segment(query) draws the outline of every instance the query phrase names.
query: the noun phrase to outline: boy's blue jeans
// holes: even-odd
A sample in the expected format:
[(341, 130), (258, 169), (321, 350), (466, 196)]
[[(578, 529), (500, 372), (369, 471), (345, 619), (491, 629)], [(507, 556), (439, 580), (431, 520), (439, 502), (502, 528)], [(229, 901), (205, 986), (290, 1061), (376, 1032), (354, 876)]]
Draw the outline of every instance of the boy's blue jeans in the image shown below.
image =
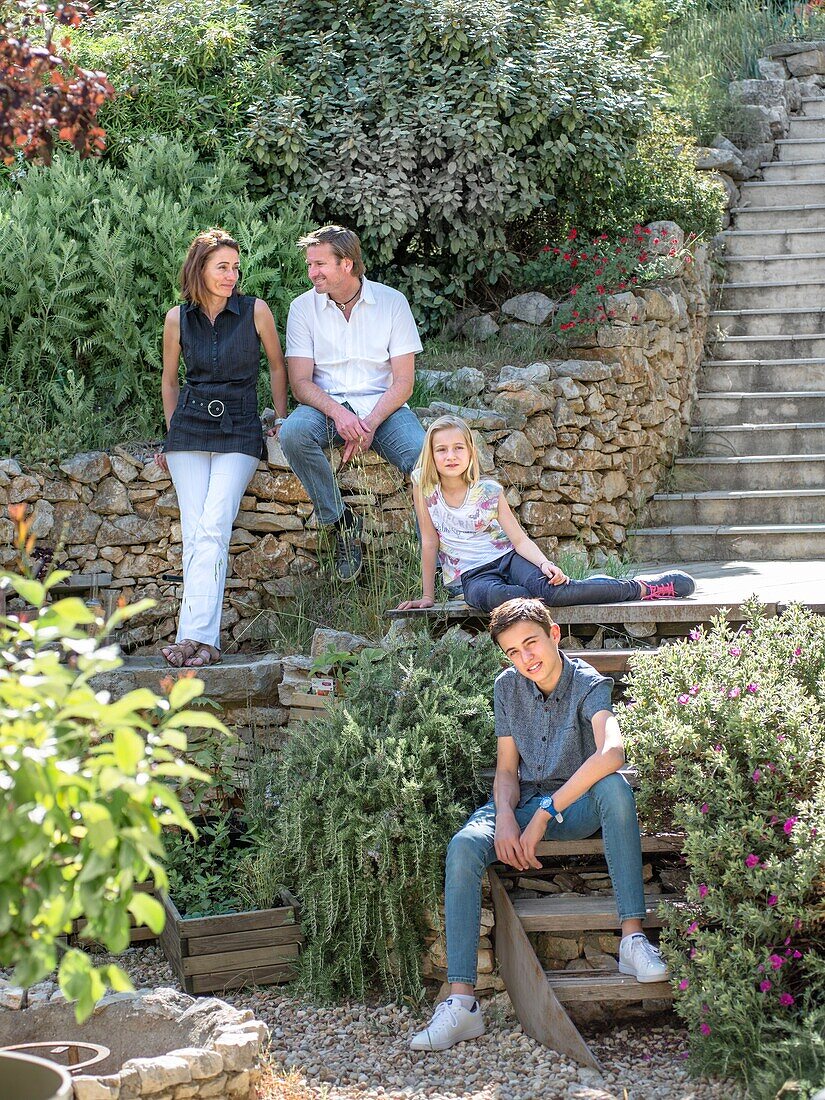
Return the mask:
[[(614, 773), (602, 779), (563, 812), (564, 822), (550, 820), (545, 835), (546, 840), (575, 840), (590, 837), (601, 828), (607, 863), (614, 889), (620, 921), (645, 917), (640, 836), (633, 791), (621, 775)], [(447, 852), (445, 896), (448, 982), (475, 985), (477, 977), (477, 955), (480, 930), (481, 884), (484, 870), (497, 859), (494, 848), (495, 806), (492, 800), (473, 813), (463, 827), (451, 840)], [(538, 795), (515, 810), (516, 821), (523, 831), (540, 805)]]

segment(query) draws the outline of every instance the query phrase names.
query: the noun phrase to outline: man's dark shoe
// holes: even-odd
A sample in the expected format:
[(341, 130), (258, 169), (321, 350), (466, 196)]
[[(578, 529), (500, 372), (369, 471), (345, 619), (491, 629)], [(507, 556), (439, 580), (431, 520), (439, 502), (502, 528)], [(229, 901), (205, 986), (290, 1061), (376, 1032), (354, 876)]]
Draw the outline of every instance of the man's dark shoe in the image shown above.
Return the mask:
[(363, 547), (360, 538), (363, 526), (361, 517), (357, 516), (353, 527), (336, 529), (334, 533), (336, 552), (335, 568), (338, 578), (345, 583), (352, 583), (359, 575), (363, 566)]

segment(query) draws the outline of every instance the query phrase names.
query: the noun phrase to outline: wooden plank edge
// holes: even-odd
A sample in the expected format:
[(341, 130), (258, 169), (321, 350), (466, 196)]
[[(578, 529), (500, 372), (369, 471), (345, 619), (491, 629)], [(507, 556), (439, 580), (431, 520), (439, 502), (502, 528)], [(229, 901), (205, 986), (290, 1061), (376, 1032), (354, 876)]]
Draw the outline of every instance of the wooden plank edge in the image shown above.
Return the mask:
[(186, 979), (187, 991), (191, 994), (215, 992), (242, 987), (249, 984), (261, 985), (272, 984), (281, 984), (293, 980), (297, 973), (297, 967), (293, 962), (275, 966), (248, 968), (237, 971), (227, 971), (195, 976)]
[(496, 917), (495, 930), (495, 952), (501, 974), (519, 1020), (526, 1033), (544, 1045), (570, 1057), (580, 1064), (603, 1073), (601, 1065), (565, 1011), (546, 978), (534, 950), (513, 908), (512, 903), (494, 870), (488, 870)]
[(227, 970), (252, 969), (262, 966), (275, 965), (284, 961), (297, 958), (300, 952), (300, 944), (296, 942), (282, 945), (236, 951), (228, 951), (217, 954), (189, 956), (182, 960), (183, 974), (189, 977)]

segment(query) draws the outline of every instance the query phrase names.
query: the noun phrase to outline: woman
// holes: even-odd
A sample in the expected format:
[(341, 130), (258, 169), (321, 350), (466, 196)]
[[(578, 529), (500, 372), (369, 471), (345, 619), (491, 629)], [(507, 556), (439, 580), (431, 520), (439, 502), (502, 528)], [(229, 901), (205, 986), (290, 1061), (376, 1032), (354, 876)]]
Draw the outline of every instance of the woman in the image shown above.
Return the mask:
[[(177, 493), (182, 525), (184, 590), (176, 642), (160, 649), (169, 665), (198, 668), (220, 661), (220, 620), (232, 525), (244, 492), (262, 456), (263, 436), (257, 409), (257, 391), (261, 344), (268, 360), (273, 401), (279, 419), (287, 413), (287, 385), (285, 364), (271, 309), (262, 300), (235, 292), (240, 275), (239, 244), (222, 229), (211, 229), (198, 235), (190, 246), (180, 276), (183, 304), (169, 309), (164, 324), (162, 394), (168, 436), (156, 462), (170, 473)], [(181, 391), (178, 374), (181, 354), (186, 368), (186, 383)]]

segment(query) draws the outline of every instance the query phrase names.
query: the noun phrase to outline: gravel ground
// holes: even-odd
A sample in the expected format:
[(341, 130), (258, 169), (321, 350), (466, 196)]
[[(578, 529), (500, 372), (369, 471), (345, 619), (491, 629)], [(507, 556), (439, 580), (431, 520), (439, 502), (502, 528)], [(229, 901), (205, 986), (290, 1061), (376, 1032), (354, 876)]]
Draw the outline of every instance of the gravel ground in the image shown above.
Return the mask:
[[(406, 1041), (420, 1027), (423, 1017), (402, 1006), (371, 1006), (352, 1004), (320, 1009), (289, 994), (284, 987), (272, 986), (226, 994), (223, 999), (239, 1007), (247, 1007), (268, 1024), (272, 1033), (272, 1071), (261, 1100), (280, 1100), (284, 1096), (301, 1100), (385, 1100), (428, 1097), (432, 1100), (740, 1100), (742, 1093), (730, 1082), (691, 1079), (685, 1068), (686, 1035), (682, 1029), (669, 1023), (619, 1028), (591, 1036), (590, 1045), (605, 1068), (605, 1074), (582, 1068), (524, 1035), (505, 993), (485, 1002), (486, 1036), (437, 1055), (410, 1052)], [(137, 947), (115, 960), (129, 972), (136, 987), (167, 985), (180, 987), (158, 947)], [(276, 1081), (282, 1071), (288, 1075), (289, 1087), (282, 1090)]]

